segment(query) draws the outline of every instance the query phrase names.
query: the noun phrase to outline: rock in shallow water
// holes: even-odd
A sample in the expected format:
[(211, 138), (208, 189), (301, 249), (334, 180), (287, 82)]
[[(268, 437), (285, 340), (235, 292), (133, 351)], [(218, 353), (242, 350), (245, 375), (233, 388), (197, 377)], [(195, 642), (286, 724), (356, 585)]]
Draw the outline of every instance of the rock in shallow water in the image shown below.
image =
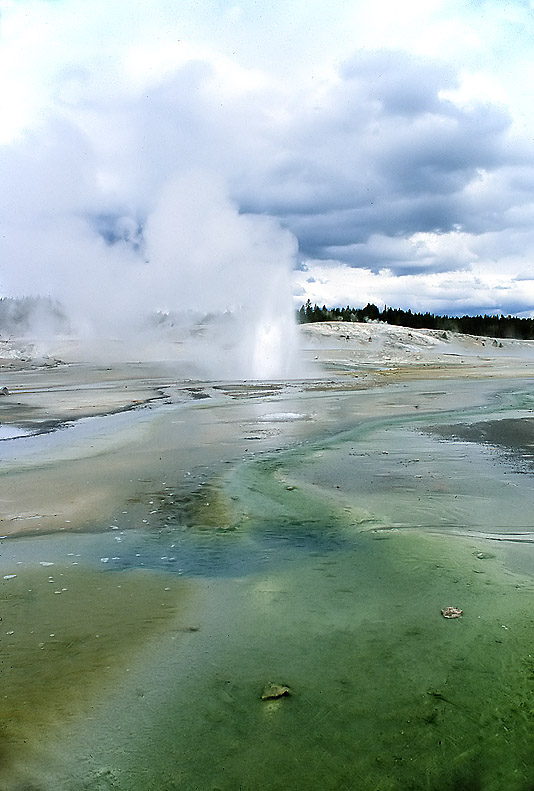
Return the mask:
[(261, 697), (262, 700), (270, 700), (277, 699), (282, 697), (291, 695), (291, 691), (289, 687), (283, 685), (272, 683), (268, 683), (264, 688)]
[(454, 618), (458, 618), (463, 615), (463, 611), (459, 608), (452, 606), (447, 606), (441, 610), (441, 614), (446, 618), (450, 619)]

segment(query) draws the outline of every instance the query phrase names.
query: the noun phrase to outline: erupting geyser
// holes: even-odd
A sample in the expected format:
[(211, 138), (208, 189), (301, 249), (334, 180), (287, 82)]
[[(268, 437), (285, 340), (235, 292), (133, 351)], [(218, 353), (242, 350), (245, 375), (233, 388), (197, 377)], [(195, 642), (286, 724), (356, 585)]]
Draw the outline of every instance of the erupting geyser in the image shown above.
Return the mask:
[(273, 320), (260, 323), (254, 329), (254, 344), (251, 371), (252, 378), (271, 378), (287, 376), (287, 372), (283, 370), (286, 365), (282, 328)]
[[(92, 356), (104, 349), (104, 339), (114, 339), (112, 355), (126, 354), (128, 359), (178, 354), (200, 378), (285, 378), (295, 375), (296, 330), (291, 295), (291, 275), (297, 248), (296, 238), (271, 217), (242, 214), (217, 176), (195, 171), (175, 177), (157, 190), (151, 205), (125, 213), (116, 211), (104, 217), (64, 215), (44, 218), (34, 237), (43, 236), (37, 250), (26, 251), (28, 258), (38, 256), (31, 290), (57, 298), (67, 311), (72, 332), (92, 347)], [(158, 315), (169, 317), (158, 325), (153, 318)], [(20, 253), (24, 253), (24, 239), (20, 239)]]
[(194, 344), (196, 364), (209, 375), (239, 378), (285, 378), (293, 374), (296, 346), (296, 331), (291, 294), (290, 272), (293, 266), (297, 247), (295, 238), (269, 217), (240, 214), (237, 207), (228, 198), (221, 184), (203, 174), (195, 173), (175, 180), (164, 189), (145, 227), (146, 250), (150, 265), (165, 285), (168, 308), (192, 310), (213, 315), (211, 331)]
[(255, 379), (284, 379), (294, 377), (300, 373), (297, 355), (298, 343), (297, 332), (291, 298), (290, 269), (283, 262), (275, 268), (271, 267), (266, 271), (265, 285), (258, 309), (242, 329), (249, 340), (242, 350), (243, 354), (242, 364), (245, 376)]

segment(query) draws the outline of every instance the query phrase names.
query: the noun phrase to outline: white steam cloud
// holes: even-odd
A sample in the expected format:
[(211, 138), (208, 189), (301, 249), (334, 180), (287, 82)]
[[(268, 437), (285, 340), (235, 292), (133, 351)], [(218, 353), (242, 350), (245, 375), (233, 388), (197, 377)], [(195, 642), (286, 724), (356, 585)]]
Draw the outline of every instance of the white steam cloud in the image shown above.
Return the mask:
[(291, 376), (296, 337), (291, 294), (291, 276), (297, 249), (296, 238), (273, 218), (242, 214), (229, 197), (221, 177), (194, 170), (170, 179), (158, 192), (145, 220), (126, 214), (119, 216), (76, 216), (67, 212), (41, 211), (11, 222), (4, 238), (4, 253), (19, 264), (8, 269), (14, 275), (11, 283), (5, 284), (10, 293), (46, 295), (58, 299), (67, 312), (72, 333), (103, 350), (103, 339), (122, 339), (122, 354), (141, 356), (161, 352), (163, 339), (173, 342), (176, 354), (191, 365), (196, 376), (244, 378), (280, 378)]

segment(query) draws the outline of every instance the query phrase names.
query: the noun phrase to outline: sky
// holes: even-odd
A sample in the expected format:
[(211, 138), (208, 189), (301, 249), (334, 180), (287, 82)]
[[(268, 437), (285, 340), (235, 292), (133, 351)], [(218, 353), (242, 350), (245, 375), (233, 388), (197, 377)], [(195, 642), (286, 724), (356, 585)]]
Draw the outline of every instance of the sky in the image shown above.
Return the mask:
[(87, 324), (99, 317), (149, 310), (225, 310), (271, 298), (296, 307), (308, 300), (329, 306), (374, 304), (455, 315), (483, 313), (534, 315), (534, 31), (534, 3), (526, 0), (299, 0), (246, 1), (206, 0), (0, 0), (0, 295), (45, 294), (67, 301)]

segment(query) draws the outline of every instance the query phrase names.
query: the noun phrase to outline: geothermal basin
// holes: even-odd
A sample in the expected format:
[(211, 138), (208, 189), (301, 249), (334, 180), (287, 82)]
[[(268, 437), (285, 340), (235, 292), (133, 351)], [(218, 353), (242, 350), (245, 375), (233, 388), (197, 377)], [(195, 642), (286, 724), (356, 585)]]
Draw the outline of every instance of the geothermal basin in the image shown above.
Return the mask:
[[(108, 789), (155, 791), (182, 789), (377, 789), (526, 789), (534, 783), (532, 736), (534, 720), (534, 464), (534, 350), (530, 343), (503, 342), (377, 326), (324, 324), (302, 329), (302, 354), (310, 366), (308, 378), (278, 381), (188, 380), (174, 361), (91, 362), (4, 358), (0, 384), (10, 392), (0, 399), (1, 610), (0, 785), (2, 791)], [(464, 610), (461, 618), (446, 620), (440, 612), (449, 605)], [(264, 696), (270, 684), (290, 691), (281, 697)]]

